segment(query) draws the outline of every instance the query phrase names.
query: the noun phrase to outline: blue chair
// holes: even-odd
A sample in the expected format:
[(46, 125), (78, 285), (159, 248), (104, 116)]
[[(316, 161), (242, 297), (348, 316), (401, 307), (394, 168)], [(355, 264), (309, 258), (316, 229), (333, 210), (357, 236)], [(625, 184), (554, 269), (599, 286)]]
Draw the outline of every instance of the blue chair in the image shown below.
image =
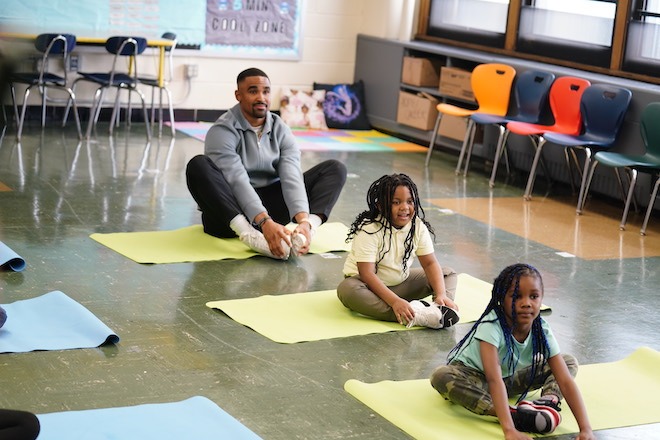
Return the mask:
[(584, 189), (585, 200), (596, 168), (599, 163), (614, 168), (621, 187), (623, 190), (619, 169), (622, 168), (629, 172), (630, 181), (620, 226), (620, 230), (624, 230), (631, 201), (633, 200), (638, 171), (651, 174), (655, 179), (654, 188), (650, 197), (645, 218), (639, 234), (645, 235), (649, 218), (651, 214), (660, 183), (659, 175), (660, 171), (660, 102), (647, 104), (641, 116), (640, 128), (645, 150), (644, 155), (635, 155), (606, 151), (595, 152), (593, 163), (589, 170)]
[[(137, 61), (138, 55), (142, 54), (147, 46), (147, 40), (141, 37), (121, 36), (114, 36), (107, 39), (105, 46), (106, 51), (114, 55), (111, 70), (107, 72), (79, 72), (80, 77), (75, 80), (72, 87), (74, 91), (79, 81), (87, 81), (98, 85), (92, 103), (86, 137), (90, 138), (93, 127), (97, 124), (106, 90), (110, 88), (116, 88), (116, 94), (110, 121), (110, 134), (112, 134), (114, 125), (119, 122), (119, 105), (120, 91), (124, 90), (128, 91), (127, 122), (130, 126), (130, 116), (131, 112), (130, 101), (131, 93), (136, 93), (141, 100), (148, 139), (151, 139), (151, 129), (144, 94), (137, 88), (138, 82), (138, 72)], [(124, 57), (129, 58), (128, 68), (120, 69), (121, 62)]]
[[(17, 127), (17, 139), (20, 140), (24, 124), (28, 98), (33, 87), (38, 87), (42, 97), (41, 126), (45, 127), (46, 102), (48, 101), (47, 90), (51, 88), (62, 90), (67, 93), (69, 102), (73, 103), (74, 111), (74, 117), (77, 126), (79, 137), (82, 137), (81, 129), (74, 91), (68, 86), (67, 75), (67, 66), (70, 53), (76, 45), (76, 36), (68, 34), (44, 33), (37, 36), (34, 43), (35, 48), (42, 53), (41, 62), (37, 71), (31, 72), (20, 72), (12, 73), (9, 78), (12, 99)], [(23, 96), (23, 102), (21, 111), (19, 115), (16, 99), (15, 83), (26, 84), (27, 86)], [(52, 73), (50, 62), (56, 59), (61, 60), (61, 74)], [(65, 115), (62, 126), (67, 122)]]
[(159, 136), (162, 131), (163, 115), (163, 91), (167, 96), (169, 111), (169, 117), (172, 136), (175, 136), (174, 111), (171, 93), (167, 86), (173, 77), (173, 55), (176, 44), (176, 34), (171, 32), (165, 32), (160, 38), (174, 41), (173, 45), (165, 48), (166, 55), (167, 71), (168, 76), (161, 85), (157, 77), (149, 76), (142, 76), (138, 77), (138, 83), (151, 87), (151, 124), (155, 124), (155, 91), (159, 88)]
[[(492, 172), (490, 180), (490, 188), (494, 187), (494, 182), (500, 158), (503, 152), (506, 156), (505, 144), (509, 133), (506, 127), (507, 122), (539, 123), (548, 106), (548, 97), (550, 88), (555, 78), (553, 73), (535, 70), (530, 70), (522, 73), (516, 77), (512, 93), (514, 104), (513, 113), (503, 116), (477, 112), (470, 116), (469, 125), (497, 125), (499, 133)], [(469, 140), (467, 158), (468, 163), (472, 151), (473, 137)], [(466, 137), (470, 132), (470, 128), (466, 132)], [(508, 158), (506, 164), (509, 172)], [(468, 165), (466, 162), (466, 173)]]
[(626, 88), (602, 84), (588, 86), (584, 91), (580, 100), (580, 109), (583, 129), (580, 135), (571, 135), (553, 132), (544, 133), (544, 143), (538, 145), (528, 180), (524, 198), (531, 199), (536, 169), (542, 150), (542, 146), (551, 143), (569, 149), (581, 149), (585, 151), (585, 159), (576, 211), (579, 215), (582, 211), (584, 189), (591, 161), (592, 151), (607, 149), (614, 144), (628, 108), (632, 97), (632, 92)]

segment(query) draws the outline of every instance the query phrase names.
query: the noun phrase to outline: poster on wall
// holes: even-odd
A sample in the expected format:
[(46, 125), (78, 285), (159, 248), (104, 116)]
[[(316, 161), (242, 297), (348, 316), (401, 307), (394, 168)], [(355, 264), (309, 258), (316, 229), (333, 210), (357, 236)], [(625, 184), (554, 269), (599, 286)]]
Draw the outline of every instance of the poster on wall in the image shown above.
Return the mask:
[(287, 59), (295, 60), (300, 59), (300, 48), (301, 6), (302, 0), (206, 0), (206, 30), (203, 50), (236, 58)]

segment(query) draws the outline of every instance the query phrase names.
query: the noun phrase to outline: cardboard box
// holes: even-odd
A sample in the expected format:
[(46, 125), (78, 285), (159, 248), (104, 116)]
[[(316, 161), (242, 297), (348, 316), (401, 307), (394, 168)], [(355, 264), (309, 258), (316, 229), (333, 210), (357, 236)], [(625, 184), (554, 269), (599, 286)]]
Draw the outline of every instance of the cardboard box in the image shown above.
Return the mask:
[(436, 87), (439, 80), (440, 62), (425, 58), (412, 57), (406, 56), (403, 60), (403, 64), (401, 82), (407, 84), (424, 87)]
[(465, 70), (449, 67), (442, 67), (440, 76), (439, 89), (440, 93), (448, 97), (452, 97), (468, 101), (475, 101), (471, 86), (471, 72)]
[(468, 119), (466, 118), (447, 114), (443, 114), (441, 119), (440, 126), (438, 132), (440, 136), (449, 138), (454, 139), (459, 141), (463, 141), (467, 127), (467, 123)]
[(438, 113), (436, 108), (438, 100), (427, 94), (415, 94), (403, 91), (400, 91), (397, 113), (397, 122), (402, 124), (411, 126), (423, 130), (432, 130), (434, 126)]
[[(464, 139), (467, 128), (468, 118), (451, 115), (447, 114), (443, 114), (441, 120), (438, 132), (439, 136), (440, 136), (456, 140), (462, 142)], [(477, 124), (474, 142), (480, 144), (483, 140), (483, 126)]]

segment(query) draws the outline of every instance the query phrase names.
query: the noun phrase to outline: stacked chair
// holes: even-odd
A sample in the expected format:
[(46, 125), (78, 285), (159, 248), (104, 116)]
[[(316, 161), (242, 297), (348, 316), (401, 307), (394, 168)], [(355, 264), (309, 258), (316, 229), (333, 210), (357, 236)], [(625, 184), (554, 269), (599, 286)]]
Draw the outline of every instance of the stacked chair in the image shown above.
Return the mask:
[[(511, 66), (497, 63), (485, 63), (477, 66), (473, 69), (471, 77), (471, 85), (478, 107), (474, 109), (446, 103), (441, 103), (437, 105), (438, 114), (426, 157), (425, 166), (428, 167), (439, 129), (441, 120), (443, 114), (466, 118), (477, 112), (501, 116), (506, 116), (508, 109), (512, 86), (516, 73), (515, 69)], [(469, 119), (465, 138), (462, 145), (456, 170), (457, 175), (460, 171), (464, 157), (469, 144), (474, 140), (475, 124)], [(467, 172), (467, 160), (464, 172)]]
[[(73, 103), (74, 117), (77, 126), (79, 137), (82, 137), (78, 111), (73, 90), (68, 86), (67, 77), (67, 68), (70, 53), (76, 45), (76, 36), (69, 34), (44, 33), (37, 36), (34, 43), (35, 48), (42, 54), (38, 70), (30, 72), (16, 72), (9, 75), (9, 80), (17, 128), (17, 140), (21, 139), (29, 96), (32, 88), (37, 87), (42, 95), (41, 126), (45, 127), (46, 113), (46, 104), (49, 99), (47, 93), (48, 89), (57, 89), (68, 93), (68, 102)], [(15, 84), (23, 84), (28, 85), (24, 93), (20, 115), (17, 107)], [(61, 62), (60, 67), (62, 74), (52, 72), (53, 68), (51, 62), (57, 60)], [(67, 118), (65, 114), (62, 126), (65, 125)]]
[[(112, 134), (114, 125), (118, 123), (120, 111), (119, 107), (121, 91), (124, 90), (128, 92), (127, 120), (129, 125), (131, 112), (130, 99), (131, 93), (137, 94), (141, 100), (144, 118), (146, 126), (147, 138), (151, 140), (151, 129), (144, 95), (137, 87), (139, 80), (137, 62), (138, 56), (143, 53), (147, 46), (147, 40), (141, 37), (123, 36), (115, 36), (107, 39), (105, 46), (106, 51), (114, 56), (111, 71), (103, 72), (79, 72), (80, 77), (75, 80), (72, 87), (74, 92), (79, 81), (90, 82), (98, 86), (93, 99), (86, 135), (87, 140), (91, 137), (92, 130), (97, 124), (106, 90), (113, 88), (117, 90), (110, 122), (110, 134)], [(128, 59), (128, 68), (122, 69), (120, 67), (124, 59)], [(67, 104), (67, 113), (70, 106)]]
[(582, 115), (580, 108), (582, 96), (591, 84), (588, 80), (576, 77), (566, 76), (555, 79), (549, 93), (549, 103), (554, 122), (549, 125), (533, 124), (522, 122), (509, 122), (506, 127), (509, 132), (518, 135), (529, 136), (536, 151), (530, 172), (524, 196), (526, 200), (530, 200), (537, 167), (541, 157), (543, 147), (546, 143), (548, 135), (555, 134), (578, 135), (582, 129)]
[[(520, 122), (532, 124), (539, 123), (548, 105), (548, 97), (550, 88), (556, 76), (549, 72), (534, 70), (528, 70), (516, 76), (513, 92), (514, 109), (512, 114), (501, 116), (479, 112), (473, 113), (470, 117), (472, 124), (491, 125), (496, 125), (499, 132), (490, 183), (490, 188), (494, 187), (494, 183), (500, 158), (504, 152), (506, 156), (506, 142), (509, 131), (505, 128), (509, 122)], [(471, 134), (468, 144), (465, 172), (467, 171), (474, 140), (474, 136)], [(507, 161), (507, 170), (509, 170), (508, 159)]]
[[(591, 156), (594, 151), (604, 151), (613, 146), (623, 122), (632, 97), (632, 92), (626, 88), (602, 84), (590, 85), (584, 92), (580, 102), (580, 112), (582, 116), (583, 131), (576, 135), (561, 133), (545, 133), (545, 140), (568, 149), (582, 149), (585, 153), (584, 166), (578, 198), (576, 212), (581, 215), (584, 199), (585, 186), (591, 164)], [(526, 191), (526, 198), (531, 198), (534, 168), (530, 173), (531, 185), (528, 180), (528, 187)], [(540, 156), (540, 147), (536, 154)]]
[(171, 93), (167, 86), (173, 77), (173, 55), (176, 44), (176, 34), (171, 32), (167, 32), (162, 34), (161, 38), (173, 41), (173, 45), (165, 48), (167, 55), (166, 64), (167, 62), (167, 78), (165, 78), (163, 83), (159, 83), (159, 78), (151, 76), (141, 76), (137, 78), (140, 84), (151, 87), (151, 124), (155, 124), (155, 90), (159, 89), (159, 100), (158, 98), (159, 107), (158, 111), (159, 115), (158, 119), (159, 123), (159, 136), (162, 132), (163, 114), (163, 92), (167, 95), (169, 113), (169, 117), (172, 136), (175, 136), (174, 111)]
[(642, 114), (640, 126), (641, 134), (645, 149), (645, 153), (641, 155), (626, 154), (608, 151), (600, 151), (595, 154), (582, 191), (583, 195), (582, 208), (590, 187), (594, 172), (598, 164), (602, 164), (614, 168), (622, 190), (623, 186), (619, 171), (622, 168), (628, 172), (630, 179), (623, 213), (620, 224), (620, 229), (624, 231), (631, 201), (633, 200), (638, 171), (651, 174), (655, 181), (640, 234), (645, 236), (648, 223), (660, 185), (660, 132), (660, 102), (655, 102), (647, 105)]

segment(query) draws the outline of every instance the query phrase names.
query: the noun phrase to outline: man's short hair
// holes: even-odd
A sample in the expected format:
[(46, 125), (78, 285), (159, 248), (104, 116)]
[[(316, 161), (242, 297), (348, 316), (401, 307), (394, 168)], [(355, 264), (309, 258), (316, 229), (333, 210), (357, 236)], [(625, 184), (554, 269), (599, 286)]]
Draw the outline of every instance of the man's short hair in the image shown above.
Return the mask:
[(258, 76), (268, 78), (267, 74), (261, 70), (257, 68), (249, 68), (239, 73), (239, 74), (237, 78), (237, 85), (241, 83), (245, 78), (249, 77)]

